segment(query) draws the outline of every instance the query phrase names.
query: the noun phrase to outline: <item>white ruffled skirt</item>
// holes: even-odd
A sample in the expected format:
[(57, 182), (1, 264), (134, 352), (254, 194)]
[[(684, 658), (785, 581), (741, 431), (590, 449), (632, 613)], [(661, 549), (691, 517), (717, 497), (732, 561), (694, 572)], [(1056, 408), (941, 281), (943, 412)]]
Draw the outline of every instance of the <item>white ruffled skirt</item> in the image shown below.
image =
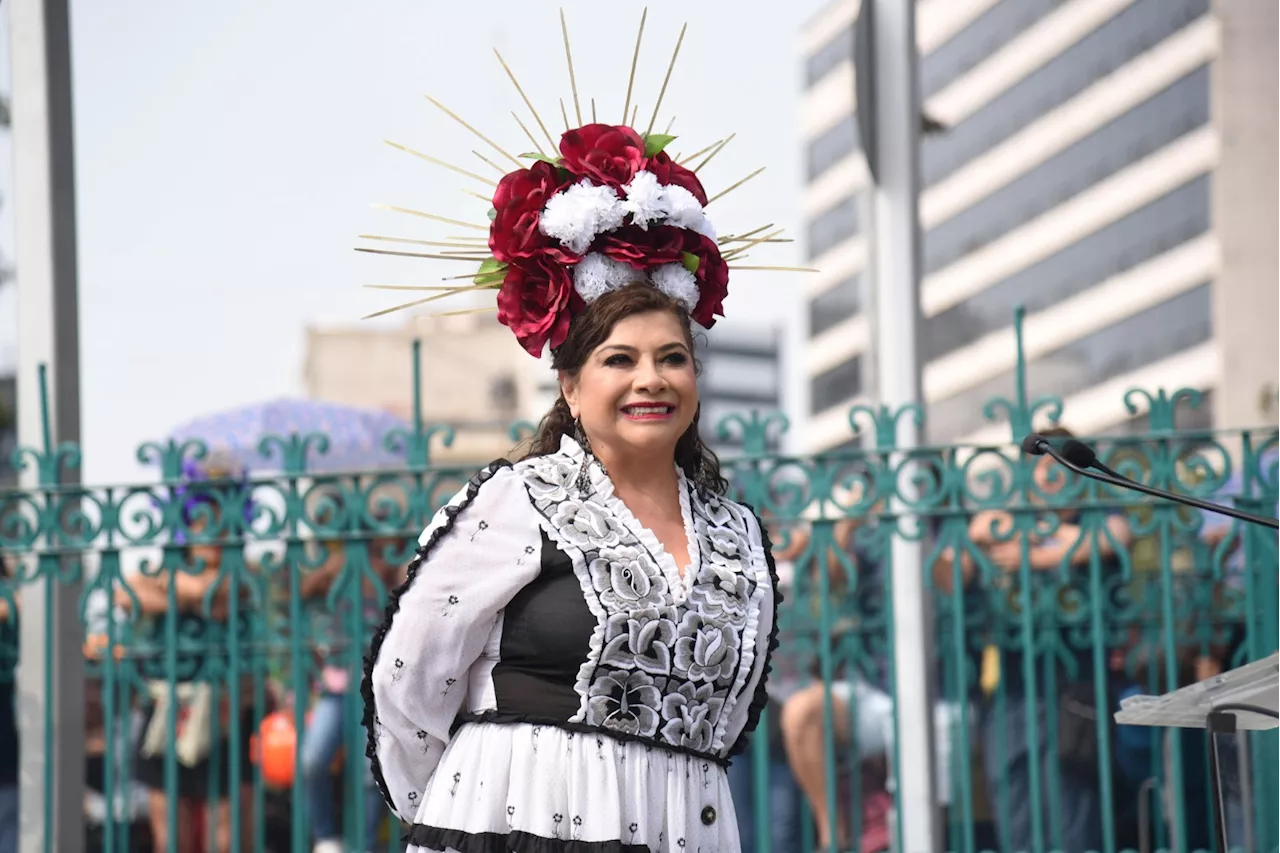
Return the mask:
[(734, 853), (740, 847), (735, 814), (725, 770), (714, 762), (635, 742), (613, 740), (605, 734), (568, 732), (555, 727), (524, 724), (468, 723), (454, 734), (428, 787), (409, 836), (409, 853), (638, 853)]

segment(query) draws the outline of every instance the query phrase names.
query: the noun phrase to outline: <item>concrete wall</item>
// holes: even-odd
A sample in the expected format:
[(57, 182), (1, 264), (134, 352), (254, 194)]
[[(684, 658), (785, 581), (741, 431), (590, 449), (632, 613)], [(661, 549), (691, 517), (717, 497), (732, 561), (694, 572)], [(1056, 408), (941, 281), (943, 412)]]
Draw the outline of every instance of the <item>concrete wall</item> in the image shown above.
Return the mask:
[(1277, 423), (1277, 389), (1280, 385), (1280, 344), (1276, 330), (1280, 313), (1280, 262), (1276, 245), (1280, 222), (1277, 213), (1278, 171), (1277, 103), (1278, 99), (1278, 5), (1276, 0), (1214, 0), (1213, 9), (1221, 25), (1222, 49), (1212, 71), (1214, 121), (1220, 145), (1220, 159), (1213, 178), (1213, 218), (1222, 253), (1222, 272), (1215, 285), (1213, 301), (1215, 336), (1221, 349), (1221, 381), (1215, 401), (1217, 427), (1232, 428)]

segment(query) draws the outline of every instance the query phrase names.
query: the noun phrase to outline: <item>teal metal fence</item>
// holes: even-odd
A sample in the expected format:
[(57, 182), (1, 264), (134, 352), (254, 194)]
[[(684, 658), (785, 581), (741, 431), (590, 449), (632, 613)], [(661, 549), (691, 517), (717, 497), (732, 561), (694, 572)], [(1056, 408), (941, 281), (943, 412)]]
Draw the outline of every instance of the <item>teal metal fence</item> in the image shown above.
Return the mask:
[[(814, 850), (823, 837), (851, 850), (900, 849), (893, 785), (898, 769), (893, 656), (894, 626), (891, 542), (908, 539), (921, 547), (936, 651), (934, 745), (948, 851), (1007, 850), (1017, 826), (1034, 851), (1062, 849), (1085, 822), (1099, 850), (1213, 850), (1204, 736), (1116, 727), (1110, 716), (1125, 693), (1161, 692), (1278, 650), (1276, 537), (1060, 474), (1021, 457), (1015, 445), (1037, 419), (1064, 415), (1056, 400), (1027, 401), (1022, 378), (1013, 397), (988, 404), (988, 418), (1009, 423), (1009, 446), (896, 449), (895, 422), (921, 413), (857, 407), (849, 415), (866, 444), (857, 452), (788, 458), (765, 450), (788, 423), (779, 413), (736, 414), (715, 427), (743, 449), (725, 465), (737, 496), (755, 506), (769, 526), (788, 581), (774, 699), (748, 754), (734, 770), (735, 797), (748, 849), (768, 853)], [(337, 827), (343, 850), (398, 850), (398, 832), (370, 791), (355, 674), (386, 595), (412, 554), (419, 530), (472, 473), (433, 464), (430, 450), (446, 433), (417, 423), (410, 465), (396, 471), (308, 475), (321, 436), (267, 436), (283, 462), (281, 474), (244, 480), (183, 479), (183, 462), (206, 457), (201, 445), (147, 444), (137, 454), (160, 468), (160, 482), (88, 487), (59, 485), (63, 471), (81, 461), (76, 447), (25, 448), (18, 462), (37, 468), (39, 488), (0, 493), (0, 545), (7, 567), (0, 585), (0, 650), (7, 679), (16, 660), (22, 588), (49, 579), (82, 584), (87, 731), (49, 737), (85, 737), (88, 848), (116, 852), (146, 850), (306, 851), (327, 826)], [(1178, 432), (1175, 412), (1200, 404), (1196, 392), (1134, 392), (1126, 400), (1148, 419), (1144, 433), (1095, 439), (1100, 455), (1113, 468), (1157, 487), (1230, 501), (1257, 513), (1277, 512), (1277, 431)], [(1231, 753), (1230, 815), (1238, 849), (1277, 850), (1277, 739), (1273, 732), (1250, 735), (1247, 749)], [(44, 807), (45, 824), (75, 818)]]

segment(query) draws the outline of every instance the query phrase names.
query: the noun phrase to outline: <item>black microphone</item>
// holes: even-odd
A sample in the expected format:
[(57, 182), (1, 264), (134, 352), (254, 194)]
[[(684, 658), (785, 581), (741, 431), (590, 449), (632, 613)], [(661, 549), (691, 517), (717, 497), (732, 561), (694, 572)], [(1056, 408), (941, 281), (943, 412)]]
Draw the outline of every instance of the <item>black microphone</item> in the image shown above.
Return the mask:
[(1048, 440), (1044, 437), (1038, 434), (1032, 434), (1026, 435), (1021, 444), (1021, 449), (1029, 455), (1038, 456), (1044, 455), (1050, 446)]
[[(1280, 530), (1280, 523), (1277, 519), (1248, 513), (1234, 508), (1154, 488), (1118, 475), (1098, 461), (1095, 452), (1085, 444), (1073, 439), (1065, 441), (1061, 450), (1055, 449), (1050, 441), (1042, 435), (1030, 434), (1023, 439), (1022, 448), (1028, 454), (1037, 456), (1048, 454), (1063, 466), (1076, 473), (1117, 487), (1131, 490), (1196, 508), (1228, 516), (1250, 523)], [(1091, 467), (1101, 469), (1104, 473), (1087, 470)]]
[(1082, 468), (1094, 468), (1117, 478), (1132, 482), (1132, 480), (1111, 469), (1100, 461), (1093, 449), (1086, 444), (1075, 439), (1067, 439), (1060, 448), (1065, 459)]

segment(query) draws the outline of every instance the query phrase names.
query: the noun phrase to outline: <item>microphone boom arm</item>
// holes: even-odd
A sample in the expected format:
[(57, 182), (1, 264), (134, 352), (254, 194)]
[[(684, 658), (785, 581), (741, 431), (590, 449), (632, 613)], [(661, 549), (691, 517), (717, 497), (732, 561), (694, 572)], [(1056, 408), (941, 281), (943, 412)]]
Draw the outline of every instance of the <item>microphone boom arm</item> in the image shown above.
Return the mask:
[(1280, 530), (1280, 523), (1277, 519), (1253, 514), (1227, 506), (1184, 495), (1175, 495), (1128, 479), (1089, 470), (1064, 457), (1047, 441), (1041, 440), (1038, 448), (1050, 455), (1060, 464), (1076, 473), (1116, 487), (1132, 490), (1155, 497), (1170, 500), (1204, 510), (1232, 517), (1242, 521)]

